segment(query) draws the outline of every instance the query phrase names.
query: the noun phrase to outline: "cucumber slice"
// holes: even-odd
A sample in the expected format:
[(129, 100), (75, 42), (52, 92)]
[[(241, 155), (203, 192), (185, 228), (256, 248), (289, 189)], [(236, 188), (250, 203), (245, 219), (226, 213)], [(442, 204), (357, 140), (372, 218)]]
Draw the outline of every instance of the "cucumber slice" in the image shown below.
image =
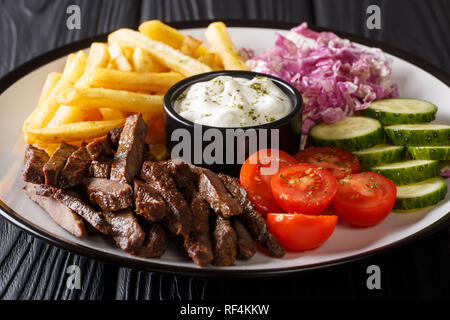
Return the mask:
[(365, 168), (382, 164), (386, 164), (399, 161), (405, 158), (405, 147), (401, 146), (395, 146), (384, 143), (375, 146), (371, 148), (355, 151), (354, 154), (358, 156), (360, 162), (360, 166)]
[(439, 175), (440, 170), (439, 165), (439, 161), (435, 160), (410, 160), (404, 161), (396, 162), (388, 164), (371, 167), (370, 170), (380, 174), (391, 180), (398, 186), (402, 185), (406, 185), (422, 181), (427, 180), (434, 177)]
[(427, 101), (417, 99), (399, 98), (395, 98), (393, 99), (385, 99), (373, 101), (364, 112), (364, 115), (377, 119), (384, 125), (397, 124), (413, 124), (430, 122), (434, 120), (438, 108), (433, 104)]
[(445, 179), (441, 177), (434, 177), (434, 178), (414, 184), (397, 187), (397, 195), (394, 209), (405, 210), (410, 210), (414, 209), (425, 208), (436, 204), (445, 198), (447, 191), (447, 183)]
[(354, 151), (369, 148), (379, 143), (383, 140), (383, 135), (381, 123), (374, 119), (366, 117), (350, 116), (334, 124), (330, 124), (330, 125), (322, 123), (313, 127), (310, 132), (313, 144), (317, 146), (334, 146), (343, 148), (350, 151)]
[(386, 134), (394, 145), (413, 146), (445, 146), (450, 145), (450, 125), (428, 124), (404, 124), (402, 125), (396, 125), (386, 126), (384, 129)]
[(408, 152), (411, 158), (415, 159), (419, 159), (442, 160), (450, 160), (450, 146), (433, 146), (431, 147), (407, 147)]

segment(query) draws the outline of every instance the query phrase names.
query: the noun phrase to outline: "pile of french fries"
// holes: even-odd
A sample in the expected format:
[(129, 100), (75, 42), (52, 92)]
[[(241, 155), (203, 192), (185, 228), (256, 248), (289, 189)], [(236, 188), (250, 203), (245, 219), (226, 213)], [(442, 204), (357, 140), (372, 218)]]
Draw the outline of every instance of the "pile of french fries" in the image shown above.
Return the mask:
[(157, 20), (141, 23), (138, 31), (127, 29), (120, 29), (108, 35), (108, 43), (92, 43), (88, 54), (82, 51), (69, 55), (62, 73), (53, 72), (48, 75), (36, 107), (24, 122), (23, 130), (26, 143), (35, 145), (45, 150), (51, 155), (61, 142), (77, 145), (105, 135), (112, 129), (123, 125), (127, 116), (134, 113), (141, 113), (148, 126), (147, 142), (152, 145), (152, 151), (158, 159), (166, 158), (163, 97), (169, 87), (186, 77), (216, 70), (230, 69), (235, 70), (248, 70), (229, 36), (224, 23), (220, 22), (211, 23), (206, 30), (206, 37), (211, 49), (206, 48), (200, 41), (190, 36), (186, 36), (175, 29)]

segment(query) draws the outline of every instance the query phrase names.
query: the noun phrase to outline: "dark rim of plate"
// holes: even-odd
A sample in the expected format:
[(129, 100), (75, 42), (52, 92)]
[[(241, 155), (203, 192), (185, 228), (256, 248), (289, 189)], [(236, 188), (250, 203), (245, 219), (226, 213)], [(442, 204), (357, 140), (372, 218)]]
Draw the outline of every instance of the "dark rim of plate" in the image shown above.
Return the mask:
[[(373, 256), (382, 252), (385, 253), (389, 250), (395, 249), (428, 236), (442, 229), (450, 224), (450, 215), (446, 215), (425, 228), (407, 237), (387, 245), (362, 253), (326, 262), (297, 267), (279, 268), (273, 268), (261, 270), (235, 270), (224, 268), (198, 268), (193, 262), (191, 267), (161, 265), (156, 259), (138, 260), (131, 256), (123, 257), (107, 253), (63, 239), (26, 220), (0, 200), (0, 214), (17, 226), (34, 236), (65, 250), (109, 263), (122, 266), (157, 272), (184, 275), (204, 277), (260, 277), (289, 275), (297, 272), (335, 266)], [(93, 41), (107, 41), (107, 33), (71, 43), (55, 49), (36, 57), (16, 68), (0, 79), (0, 94), (21, 78), (40, 67), (52, 61), (67, 55), (75, 51), (88, 48)], [(436, 77), (450, 87), (450, 75), (432, 64), (407, 52), (382, 42), (343, 32), (321, 27), (310, 26), (312, 30), (334, 32), (339, 36), (364, 45), (380, 48), (387, 53), (394, 55), (415, 65)], [(279, 29), (290, 29), (299, 23), (292, 23), (273, 21), (239, 20), (223, 20), (230, 27), (241, 27)], [(173, 27), (179, 29), (202, 28), (214, 21), (208, 20), (201, 20), (197, 21), (184, 21), (169, 23)]]

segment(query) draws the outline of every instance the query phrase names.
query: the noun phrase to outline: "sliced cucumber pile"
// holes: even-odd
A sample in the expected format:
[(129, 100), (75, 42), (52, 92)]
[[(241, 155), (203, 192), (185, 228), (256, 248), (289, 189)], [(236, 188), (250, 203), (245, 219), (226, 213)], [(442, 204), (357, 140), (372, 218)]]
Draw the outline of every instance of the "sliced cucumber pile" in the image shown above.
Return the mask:
[(411, 146), (445, 146), (450, 145), (450, 125), (428, 124), (402, 124), (400, 125), (391, 125), (384, 128), (386, 134), (394, 145)]
[(439, 161), (435, 160), (410, 160), (406, 161), (403, 161), (371, 167), (370, 170), (380, 174), (391, 180), (398, 186), (405, 185), (422, 181), (427, 180), (434, 177), (439, 175), (440, 171), (439, 165)]
[(391, 145), (384, 143), (382, 143), (367, 149), (356, 151), (353, 153), (358, 156), (360, 163), (361, 168), (367, 168), (373, 166), (381, 164), (386, 164), (399, 161), (405, 158), (405, 147), (401, 146), (397, 146)]
[(387, 99), (377, 100), (371, 103), (368, 108), (364, 111), (364, 115), (377, 119), (384, 125), (399, 124), (413, 124), (430, 122), (434, 120), (438, 108), (433, 104), (427, 101), (417, 99), (399, 98), (395, 98), (393, 99)]
[(424, 208), (434, 205), (444, 199), (447, 192), (447, 184), (445, 179), (441, 177), (434, 177), (434, 178), (414, 184), (397, 187), (397, 198), (393, 209), (404, 210), (410, 210)]
[(414, 159), (419, 159), (440, 160), (450, 160), (450, 146), (438, 146), (426, 147), (420, 146), (422, 147), (407, 147), (408, 152), (411, 158)]
[(383, 133), (381, 123), (374, 119), (368, 117), (350, 116), (334, 124), (330, 124), (330, 125), (322, 123), (313, 127), (310, 132), (313, 144), (317, 146), (334, 146), (343, 148), (350, 151), (354, 151), (369, 148), (379, 143), (383, 140)]

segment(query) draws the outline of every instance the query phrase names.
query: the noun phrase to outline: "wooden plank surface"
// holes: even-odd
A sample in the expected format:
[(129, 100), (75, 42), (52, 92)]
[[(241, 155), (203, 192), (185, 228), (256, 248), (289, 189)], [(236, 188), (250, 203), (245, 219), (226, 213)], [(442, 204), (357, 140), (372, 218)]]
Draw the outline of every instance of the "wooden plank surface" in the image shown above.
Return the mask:
[[(30, 236), (0, 217), (0, 299), (181, 299), (266, 298), (282, 299), (287, 298), (423, 298), (450, 297), (450, 277), (448, 270), (450, 259), (450, 228), (445, 229), (422, 241), (408, 245), (385, 254), (325, 270), (303, 273), (285, 278), (249, 279), (206, 279), (164, 275), (108, 265), (58, 249)], [(22, 0), (16, 1), (0, 0), (0, 76), (29, 59), (48, 50), (76, 40), (113, 30), (120, 27), (135, 27), (142, 21), (150, 19), (161, 19), (167, 21), (210, 19), (259, 19), (298, 22), (306, 21), (310, 23), (358, 34), (387, 42), (420, 56), (450, 73), (448, 25), (449, 1), (384, 1), (320, 0), (312, 1), (284, 0), (145, 0), (141, 1), (103, 0), (90, 1), (86, 0)], [(369, 31), (365, 26), (365, 10), (369, 4), (378, 4), (382, 11), (382, 30)], [(82, 15), (82, 30), (71, 31), (66, 28), (66, 7), (72, 4), (80, 5)], [(368, 290), (366, 286), (366, 268), (373, 263), (381, 267), (382, 273), (382, 290)], [(68, 276), (65, 269), (72, 264), (79, 265), (82, 275), (81, 290), (68, 290), (66, 284)]]

